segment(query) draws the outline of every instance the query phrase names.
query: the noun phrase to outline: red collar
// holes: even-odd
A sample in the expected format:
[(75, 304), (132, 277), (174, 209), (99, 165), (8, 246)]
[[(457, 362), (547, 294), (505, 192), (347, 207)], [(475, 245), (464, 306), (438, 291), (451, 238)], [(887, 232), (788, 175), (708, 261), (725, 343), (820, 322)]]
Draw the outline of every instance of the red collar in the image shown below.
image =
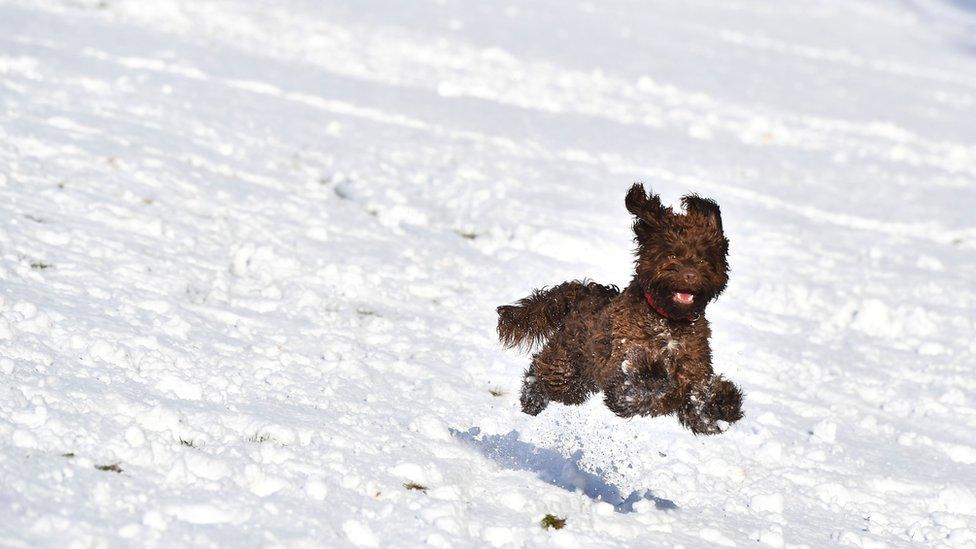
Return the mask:
[(646, 291), (644, 294), (645, 299), (649, 306), (661, 316), (670, 320), (695, 321), (700, 318), (700, 313), (695, 313), (687, 316), (677, 317), (672, 316), (664, 309), (656, 304), (651, 293)]

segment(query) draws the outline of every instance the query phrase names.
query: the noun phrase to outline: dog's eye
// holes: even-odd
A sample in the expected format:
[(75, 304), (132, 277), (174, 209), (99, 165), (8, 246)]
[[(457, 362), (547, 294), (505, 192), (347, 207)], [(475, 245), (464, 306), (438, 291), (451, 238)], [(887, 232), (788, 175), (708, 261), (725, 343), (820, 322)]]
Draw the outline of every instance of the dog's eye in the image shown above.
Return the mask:
[(667, 258), (673, 260), (676, 259), (676, 255), (674, 254), (669, 254)]

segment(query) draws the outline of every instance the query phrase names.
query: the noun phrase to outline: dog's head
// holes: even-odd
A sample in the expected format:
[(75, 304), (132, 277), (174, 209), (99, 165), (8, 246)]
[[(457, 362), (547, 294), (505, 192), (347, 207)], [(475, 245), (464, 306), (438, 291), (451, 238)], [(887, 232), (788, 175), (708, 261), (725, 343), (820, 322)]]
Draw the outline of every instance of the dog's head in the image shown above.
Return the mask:
[(635, 280), (641, 290), (650, 294), (656, 306), (675, 317), (691, 317), (702, 313), (706, 305), (724, 290), (728, 281), (728, 241), (724, 234), (719, 206), (712, 200), (693, 195), (682, 197), (683, 212), (674, 212), (672, 208), (663, 206), (658, 195), (646, 193), (642, 184), (632, 185), (625, 201), (628, 211), (636, 217), (633, 227), (637, 244)]

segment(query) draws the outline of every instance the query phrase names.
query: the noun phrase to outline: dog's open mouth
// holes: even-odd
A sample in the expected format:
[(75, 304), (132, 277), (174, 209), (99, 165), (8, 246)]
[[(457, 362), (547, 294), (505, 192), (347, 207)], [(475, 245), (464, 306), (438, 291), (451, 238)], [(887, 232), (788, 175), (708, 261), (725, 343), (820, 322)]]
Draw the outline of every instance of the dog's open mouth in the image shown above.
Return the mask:
[(689, 305), (694, 302), (695, 296), (693, 293), (675, 292), (672, 297), (673, 301), (679, 304), (685, 305)]

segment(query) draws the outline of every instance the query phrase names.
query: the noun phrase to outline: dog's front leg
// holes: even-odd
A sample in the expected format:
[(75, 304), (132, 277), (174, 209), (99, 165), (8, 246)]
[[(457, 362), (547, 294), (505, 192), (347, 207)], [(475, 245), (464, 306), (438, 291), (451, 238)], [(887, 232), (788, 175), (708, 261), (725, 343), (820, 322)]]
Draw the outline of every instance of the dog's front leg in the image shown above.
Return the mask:
[(622, 363), (618, 369), (607, 381), (604, 387), (604, 398), (606, 406), (620, 417), (646, 416), (658, 416), (676, 411), (673, 396), (676, 392), (673, 379), (662, 362), (650, 360), (644, 352), (633, 353)]

